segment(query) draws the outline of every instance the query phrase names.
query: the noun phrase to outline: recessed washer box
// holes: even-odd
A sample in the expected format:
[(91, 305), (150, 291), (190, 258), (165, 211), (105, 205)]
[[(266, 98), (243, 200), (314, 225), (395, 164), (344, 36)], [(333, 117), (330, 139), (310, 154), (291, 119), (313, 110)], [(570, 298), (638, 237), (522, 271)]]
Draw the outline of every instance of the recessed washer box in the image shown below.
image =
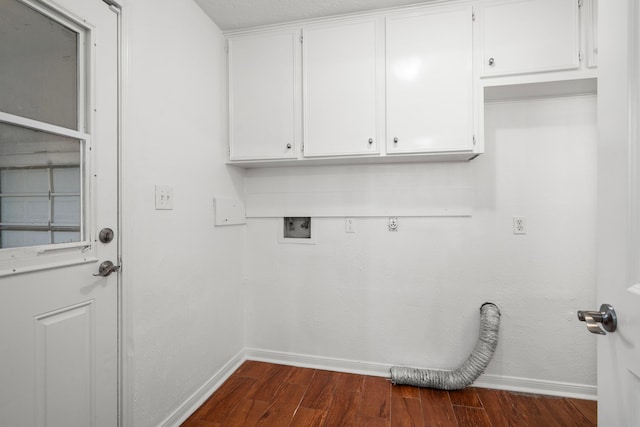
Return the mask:
[(285, 217), (279, 222), (278, 233), (278, 239), (280, 243), (290, 243), (315, 244), (315, 230), (312, 229), (312, 217)]

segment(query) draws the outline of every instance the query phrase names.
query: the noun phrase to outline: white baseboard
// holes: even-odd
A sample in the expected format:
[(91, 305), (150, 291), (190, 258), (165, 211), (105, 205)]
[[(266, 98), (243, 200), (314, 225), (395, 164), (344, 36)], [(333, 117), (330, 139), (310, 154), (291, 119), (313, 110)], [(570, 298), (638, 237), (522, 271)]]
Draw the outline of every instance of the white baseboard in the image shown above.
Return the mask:
[(502, 376), (490, 374), (483, 374), (474, 382), (473, 386), (511, 391), (557, 396), (591, 400), (597, 400), (597, 386), (572, 383), (514, 377)]
[(390, 369), (392, 365), (351, 360), (299, 354), (256, 349), (252, 348), (245, 348), (246, 360), (262, 361), (294, 366), (340, 372), (353, 373), (363, 375), (386, 377), (390, 377)]
[[(312, 356), (299, 354), (247, 348), (245, 351), (246, 359), (319, 369), (376, 376), (390, 377), (390, 369), (392, 365), (325, 357)], [(512, 391), (593, 400), (597, 400), (597, 386), (526, 378), (511, 377), (489, 374), (482, 374), (472, 386)]]
[(194, 393), (164, 420), (160, 425), (162, 427), (178, 427), (182, 423), (204, 403), (229, 377), (246, 359), (245, 350), (242, 350), (231, 359), (209, 379)]
[[(246, 348), (237, 354), (159, 425), (163, 427), (177, 427), (199, 408), (242, 363), (247, 360), (260, 361), (293, 366), (390, 378), (390, 369), (393, 365), (345, 359), (316, 356), (251, 348)], [(597, 386), (524, 378), (503, 376), (491, 374), (483, 374), (474, 382), (473, 386), (511, 391), (593, 400), (597, 400)]]

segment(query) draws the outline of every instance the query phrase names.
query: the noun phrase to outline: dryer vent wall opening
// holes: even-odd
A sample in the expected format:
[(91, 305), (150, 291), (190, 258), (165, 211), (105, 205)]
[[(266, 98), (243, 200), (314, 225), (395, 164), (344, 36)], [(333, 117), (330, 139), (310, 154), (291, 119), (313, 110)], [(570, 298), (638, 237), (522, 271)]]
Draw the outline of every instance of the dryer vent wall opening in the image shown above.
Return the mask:
[(460, 390), (472, 384), (485, 370), (492, 358), (498, 343), (498, 334), (500, 319), (500, 310), (494, 303), (486, 303), (481, 306), (480, 331), (478, 340), (471, 354), (461, 366), (452, 371), (435, 370), (404, 367), (391, 367), (391, 380), (394, 385), (408, 385), (446, 390)]

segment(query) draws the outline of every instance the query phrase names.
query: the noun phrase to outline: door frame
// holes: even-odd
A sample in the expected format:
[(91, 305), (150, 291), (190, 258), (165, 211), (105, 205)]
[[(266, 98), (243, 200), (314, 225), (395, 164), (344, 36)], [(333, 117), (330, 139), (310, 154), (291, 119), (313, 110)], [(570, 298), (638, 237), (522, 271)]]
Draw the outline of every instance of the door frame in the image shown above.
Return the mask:
[(128, 52), (129, 28), (128, 0), (101, 0), (111, 7), (117, 15), (117, 23), (118, 51), (117, 55), (118, 85), (118, 93), (117, 114), (118, 118), (117, 143), (117, 216), (118, 244), (117, 251), (118, 255), (117, 264), (122, 267), (118, 275), (117, 318), (117, 340), (118, 378), (117, 395), (118, 407), (117, 411), (118, 427), (134, 426), (133, 408), (132, 404), (134, 395), (133, 384), (133, 359), (128, 350), (128, 344), (133, 337), (132, 324), (131, 288), (124, 285), (125, 281), (126, 269), (123, 264), (123, 242), (125, 234), (123, 228), (123, 142), (125, 135), (126, 122), (125, 117), (128, 82), (129, 58)]

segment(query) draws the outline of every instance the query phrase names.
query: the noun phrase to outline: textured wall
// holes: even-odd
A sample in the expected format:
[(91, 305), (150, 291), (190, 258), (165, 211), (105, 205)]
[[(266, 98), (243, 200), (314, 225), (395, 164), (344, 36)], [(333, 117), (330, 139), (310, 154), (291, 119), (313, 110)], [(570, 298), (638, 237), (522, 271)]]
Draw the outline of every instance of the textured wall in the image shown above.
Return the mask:
[[(595, 385), (595, 340), (576, 319), (575, 310), (595, 306), (596, 97), (579, 97), (494, 103), (486, 106), (486, 153), (466, 165), (473, 185), (473, 215), (469, 217), (400, 217), (399, 232), (387, 232), (387, 217), (356, 218), (356, 234), (346, 234), (344, 218), (315, 218), (317, 245), (278, 244), (276, 218), (253, 218), (248, 221), (246, 258), (248, 347), (276, 351), (380, 363), (400, 364), (436, 368), (453, 368), (466, 358), (476, 340), (480, 305), (487, 300), (497, 303), (502, 309), (501, 337), (497, 352), (486, 373), (537, 380)], [(299, 168), (294, 171), (283, 169), (280, 181), (271, 170), (257, 170), (247, 173), (247, 188), (264, 187), (266, 177), (274, 188), (285, 188), (289, 174), (306, 174)], [(359, 172), (375, 175), (375, 167), (344, 166), (331, 169), (347, 177)], [(519, 236), (512, 233), (513, 216), (526, 216), (528, 234)], [(418, 179), (425, 175), (403, 165), (386, 166), (383, 171), (395, 168), (398, 175), (414, 173)], [(309, 192), (321, 193), (328, 180), (317, 180)], [(371, 184), (362, 190), (375, 193), (377, 188)], [(320, 173), (314, 168), (307, 168), (310, 175)], [(441, 167), (423, 163), (425, 169)]]
[[(214, 227), (213, 197), (239, 198), (242, 190), (242, 172), (225, 166), (226, 128), (226, 58), (222, 34), (196, 4), (190, 1), (137, 0), (128, 3), (129, 70), (125, 95), (124, 186), (124, 285), (129, 305), (130, 327), (128, 342), (131, 364), (133, 420), (130, 424), (139, 427), (158, 425), (227, 362), (243, 348), (243, 330), (241, 271), (244, 227)], [(154, 210), (154, 184), (171, 185), (174, 189), (174, 208), (171, 212)]]

